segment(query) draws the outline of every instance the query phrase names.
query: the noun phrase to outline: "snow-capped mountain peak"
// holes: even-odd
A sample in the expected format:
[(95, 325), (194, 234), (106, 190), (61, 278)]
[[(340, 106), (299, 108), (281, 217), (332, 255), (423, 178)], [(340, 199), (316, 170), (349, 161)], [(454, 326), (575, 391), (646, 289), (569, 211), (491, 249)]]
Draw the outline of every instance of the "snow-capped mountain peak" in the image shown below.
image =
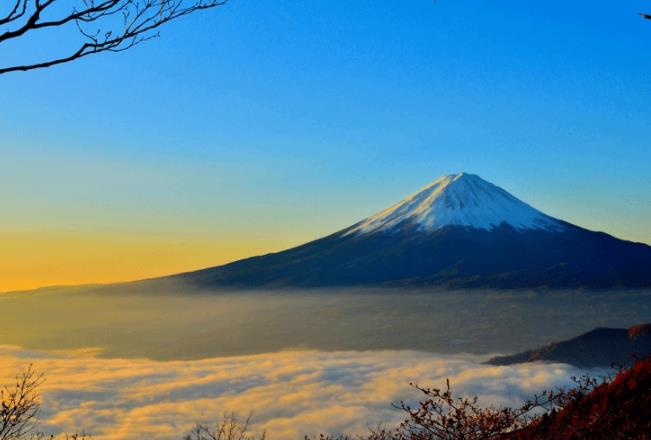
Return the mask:
[(442, 177), (399, 203), (346, 229), (284, 251), (245, 259), (219, 266), (174, 276), (175, 280), (202, 288), (271, 288), (343, 287), (350, 286), (476, 288), (651, 288), (651, 246), (619, 240), (607, 234), (588, 230), (548, 216), (519, 200), (504, 190), (473, 175), (462, 173)]
[(421, 190), (398, 203), (361, 221), (345, 234), (363, 234), (380, 231), (396, 231), (406, 227), (415, 227), (419, 230), (432, 231), (448, 226), (461, 226), (489, 230), (504, 224), (509, 225), (518, 230), (536, 229), (553, 230), (561, 230), (565, 228), (563, 223), (539, 211), (510, 194), (501, 188), (475, 175), (463, 173), (442, 176)]

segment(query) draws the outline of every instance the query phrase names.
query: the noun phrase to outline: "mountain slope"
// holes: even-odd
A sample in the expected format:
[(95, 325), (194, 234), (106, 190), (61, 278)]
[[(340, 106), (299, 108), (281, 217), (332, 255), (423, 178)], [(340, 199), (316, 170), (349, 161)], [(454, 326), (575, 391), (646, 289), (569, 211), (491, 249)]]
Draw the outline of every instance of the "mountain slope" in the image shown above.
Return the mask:
[(614, 365), (630, 366), (633, 362), (634, 357), (645, 358), (651, 355), (651, 324), (643, 324), (626, 329), (612, 328), (598, 328), (577, 337), (567, 340), (550, 344), (544, 347), (511, 355), (492, 358), (486, 363), (494, 365), (509, 365), (520, 363), (538, 361), (549, 361), (566, 363), (585, 368), (596, 367), (610, 367)]
[(590, 287), (594, 288), (651, 286), (651, 246), (617, 239), (604, 233), (589, 231), (543, 214), (500, 188), (473, 175), (463, 173), (443, 177), (403, 201), (352, 226), (331, 235), (285, 251), (246, 259), (221, 266), (174, 276), (196, 286), (210, 288), (226, 287), (267, 288), (341, 286), (360, 285), (478, 287), (512, 288), (517, 287)]
[(532, 421), (527, 427), (506, 434), (497, 438), (513, 440), (645, 440), (651, 439), (651, 357), (637, 361), (631, 368), (618, 372), (613, 380), (599, 385), (587, 392), (570, 393), (571, 399), (560, 411), (555, 411)]
[(518, 230), (534, 229), (555, 230), (565, 229), (562, 222), (546, 215), (523, 202), (502, 189), (472, 174), (460, 173), (460, 174), (443, 176), (421, 190), (395, 205), (368, 218), (353, 227), (347, 234), (364, 233), (400, 229), (408, 225), (414, 225), (420, 231), (433, 231), (446, 226), (463, 226), (488, 230), (506, 223)]

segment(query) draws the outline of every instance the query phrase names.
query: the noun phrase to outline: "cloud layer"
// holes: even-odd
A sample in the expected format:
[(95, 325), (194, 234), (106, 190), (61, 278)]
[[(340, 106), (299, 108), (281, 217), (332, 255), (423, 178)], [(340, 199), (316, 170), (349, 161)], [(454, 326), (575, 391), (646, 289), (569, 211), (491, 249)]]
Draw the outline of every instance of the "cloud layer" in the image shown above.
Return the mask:
[(390, 424), (401, 420), (402, 414), (389, 405), (397, 400), (418, 397), (408, 386), (409, 382), (437, 386), (450, 377), (454, 390), (479, 396), (482, 404), (516, 404), (547, 387), (565, 383), (578, 372), (570, 366), (559, 364), (528, 364), (512, 367), (487, 366), (480, 363), (484, 358), (473, 356), (444, 356), (412, 351), (326, 352), (309, 351), (272, 353), (259, 355), (215, 358), (192, 361), (155, 361), (143, 359), (106, 359), (93, 357), (87, 353), (55, 353), (31, 351), (12, 346), (0, 346), (0, 383), (7, 384), (29, 363), (33, 363), (38, 371), (46, 373), (46, 381), (42, 389), (43, 411), (43, 427), (49, 433), (84, 430), (98, 440), (111, 440), (147, 438), (154, 440), (180, 439), (196, 421), (217, 422), (224, 412), (236, 411), (242, 414), (254, 413), (254, 431), (267, 430), (271, 440), (302, 439), (305, 434), (353, 432), (363, 432), (368, 425), (383, 422)]

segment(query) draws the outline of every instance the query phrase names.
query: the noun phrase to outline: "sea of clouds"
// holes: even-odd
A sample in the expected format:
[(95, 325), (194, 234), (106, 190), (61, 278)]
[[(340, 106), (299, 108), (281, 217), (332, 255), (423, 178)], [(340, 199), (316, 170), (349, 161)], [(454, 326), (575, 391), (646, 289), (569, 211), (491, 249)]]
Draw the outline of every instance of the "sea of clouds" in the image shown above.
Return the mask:
[(11, 384), (15, 375), (31, 364), (47, 378), (42, 387), (41, 429), (50, 434), (83, 430), (97, 440), (139, 439), (144, 438), (155, 440), (181, 439), (196, 422), (215, 423), (226, 412), (234, 411), (244, 416), (253, 413), (253, 432), (266, 430), (271, 440), (303, 439), (304, 434), (365, 432), (368, 426), (383, 423), (391, 426), (403, 418), (402, 413), (391, 406), (391, 402), (418, 397), (418, 393), (409, 387), (409, 382), (441, 387), (449, 377), (454, 391), (480, 396), (480, 404), (515, 405), (548, 387), (567, 384), (572, 376), (582, 373), (569, 365), (536, 363), (505, 367), (482, 365), (483, 357), (467, 355), (447, 356), (415, 351), (322, 352), (318, 351), (293, 351), (255, 355), (176, 361), (158, 361), (143, 359), (108, 359), (94, 356), (93, 352), (41, 352), (0, 344), (0, 384)]

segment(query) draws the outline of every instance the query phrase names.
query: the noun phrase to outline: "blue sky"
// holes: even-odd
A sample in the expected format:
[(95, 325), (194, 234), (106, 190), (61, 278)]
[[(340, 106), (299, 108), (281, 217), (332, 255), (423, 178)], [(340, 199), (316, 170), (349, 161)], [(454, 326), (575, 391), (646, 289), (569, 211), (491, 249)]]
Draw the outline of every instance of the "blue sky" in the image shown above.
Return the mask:
[[(163, 29), (162, 37), (124, 53), (100, 55), (47, 70), (11, 74), (0, 78), (3, 107), (0, 123), (0, 195), (3, 205), (0, 231), (63, 231), (77, 233), (154, 234), (163, 238), (191, 234), (201, 237), (257, 240), (271, 250), (332, 232), (396, 201), (443, 174), (465, 171), (481, 175), (549, 214), (633, 240), (651, 242), (651, 143), (648, 132), (651, 119), (651, 24), (636, 15), (651, 8), (649, 1), (531, 2), (505, 1), (257, 1), (233, 0), (222, 9), (190, 16)], [(40, 39), (0, 50), (0, 60), (34, 56), (72, 40), (72, 34), (55, 41), (46, 33)]]

